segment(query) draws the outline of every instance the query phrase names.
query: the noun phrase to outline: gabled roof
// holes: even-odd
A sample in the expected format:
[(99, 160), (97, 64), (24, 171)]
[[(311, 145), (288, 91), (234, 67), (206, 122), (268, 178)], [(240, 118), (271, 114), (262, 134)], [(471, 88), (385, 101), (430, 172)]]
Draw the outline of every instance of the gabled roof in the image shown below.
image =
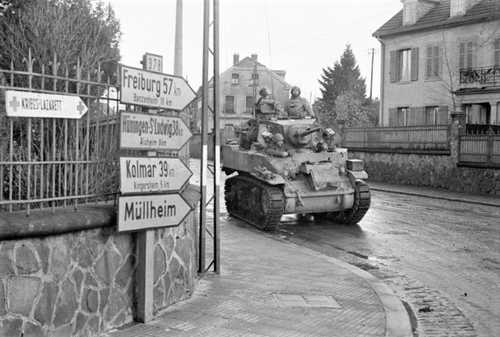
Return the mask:
[(403, 26), (403, 9), (396, 14), (372, 35), (378, 38), (383, 38), (389, 36), (421, 31), (455, 27), (464, 25), (496, 20), (500, 19), (500, 0), (482, 0), (467, 11), (465, 15), (461, 16), (450, 17), (450, 0), (441, 0), (438, 4), (413, 25)]

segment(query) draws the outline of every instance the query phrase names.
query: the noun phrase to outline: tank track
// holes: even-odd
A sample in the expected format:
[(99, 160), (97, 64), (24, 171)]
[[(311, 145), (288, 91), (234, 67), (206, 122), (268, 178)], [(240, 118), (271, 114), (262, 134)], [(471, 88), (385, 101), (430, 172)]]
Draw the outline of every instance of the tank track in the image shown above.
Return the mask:
[(371, 197), (369, 186), (365, 182), (361, 180), (356, 180), (354, 188), (355, 191), (354, 196), (354, 203), (352, 209), (332, 213), (328, 213), (328, 218), (332, 220), (337, 223), (348, 225), (354, 225), (358, 223), (364, 216), (370, 207)]
[(225, 198), (226, 208), (229, 214), (246, 222), (262, 230), (269, 231), (275, 230), (279, 223), (284, 211), (285, 200), (282, 190), (278, 187), (272, 186), (258, 180), (248, 175), (241, 174), (234, 177), (227, 179), (225, 183)]

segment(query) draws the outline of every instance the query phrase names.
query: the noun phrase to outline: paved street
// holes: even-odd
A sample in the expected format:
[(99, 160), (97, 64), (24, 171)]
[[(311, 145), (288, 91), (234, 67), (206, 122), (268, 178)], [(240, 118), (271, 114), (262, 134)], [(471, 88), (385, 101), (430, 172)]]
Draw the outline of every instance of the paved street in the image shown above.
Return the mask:
[(306, 223), (287, 218), (274, 237), (291, 241), (358, 266), (383, 279), (411, 306), (417, 318), (419, 336), (498, 336), (500, 327), (500, 208), (375, 191), (373, 192), (372, 207), (359, 226), (348, 227), (326, 222)]

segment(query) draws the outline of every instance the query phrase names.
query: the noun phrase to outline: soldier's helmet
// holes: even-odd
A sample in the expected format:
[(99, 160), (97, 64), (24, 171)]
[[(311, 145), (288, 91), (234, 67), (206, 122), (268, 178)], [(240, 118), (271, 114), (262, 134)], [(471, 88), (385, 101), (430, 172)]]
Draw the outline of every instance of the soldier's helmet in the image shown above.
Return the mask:
[[(291, 96), (294, 97), (299, 97), (301, 95), (301, 91), (299, 87), (297, 86), (293, 86), (290, 91)], [(294, 93), (295, 91), (295, 95)]]

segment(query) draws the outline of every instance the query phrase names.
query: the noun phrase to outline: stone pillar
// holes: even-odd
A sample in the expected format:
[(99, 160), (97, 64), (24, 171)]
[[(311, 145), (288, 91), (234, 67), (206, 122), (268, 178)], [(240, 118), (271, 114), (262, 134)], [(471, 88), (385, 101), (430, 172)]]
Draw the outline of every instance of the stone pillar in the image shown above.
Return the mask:
[(454, 164), (457, 164), (459, 159), (459, 145), (460, 147), (459, 141), (460, 135), (464, 135), (466, 130), (466, 117), (465, 113), (462, 108), (462, 106), (457, 106), (456, 110), (451, 112), (451, 123), (449, 129), (450, 158)]

